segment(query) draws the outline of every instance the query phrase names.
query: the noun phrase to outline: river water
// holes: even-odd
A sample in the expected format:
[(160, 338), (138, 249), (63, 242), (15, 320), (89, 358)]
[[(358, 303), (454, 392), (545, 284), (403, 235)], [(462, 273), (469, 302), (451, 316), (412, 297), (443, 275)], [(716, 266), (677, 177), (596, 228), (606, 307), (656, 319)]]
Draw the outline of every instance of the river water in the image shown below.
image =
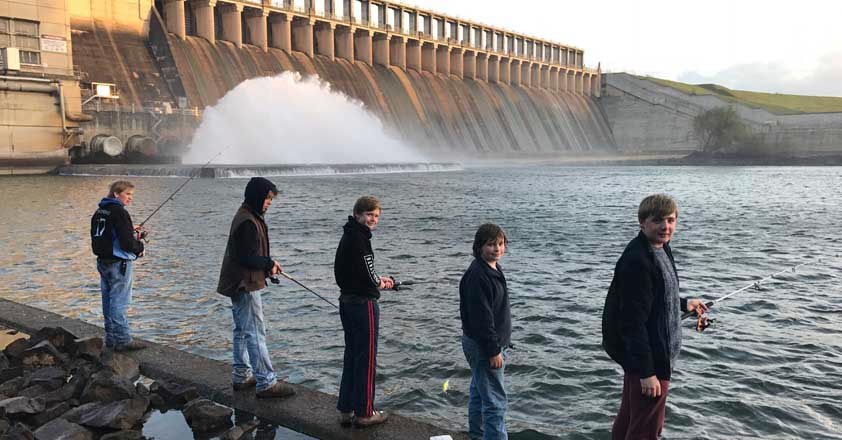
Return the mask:
[[(512, 242), (502, 263), (509, 279), (516, 347), (505, 370), (510, 400), (508, 422), (513, 439), (561, 438), (565, 439), (606, 438), (619, 404), (622, 372), (599, 347), (601, 310), (616, 259), (637, 230), (636, 206), (647, 194), (664, 191), (676, 197), (680, 207), (679, 223), (673, 244), (684, 296), (717, 297), (786, 267), (825, 258), (719, 304), (711, 312), (717, 324), (700, 335), (686, 325), (684, 349), (671, 387), (664, 438), (842, 439), (842, 260), (827, 258), (841, 253), (842, 168), (710, 167), (528, 167), (470, 168), (454, 172), (274, 177), (282, 192), (268, 214), (273, 253), (292, 276), (334, 300), (338, 295), (332, 272), (333, 257), (346, 217), (358, 195), (375, 194), (385, 207), (373, 241), (378, 271), (403, 279), (435, 280), (439, 283), (383, 294), (376, 406), (451, 428), (464, 429), (470, 375), (459, 344), (458, 280), (469, 264), (472, 237), (477, 225), (491, 220), (505, 227)], [(147, 257), (137, 264), (131, 322), (137, 336), (217, 359), (229, 360), (231, 319), (227, 299), (214, 293), (230, 221), (242, 197), (245, 179), (196, 179), (148, 224), (151, 234)], [(98, 279), (88, 239), (89, 217), (112, 177), (33, 176), (0, 178), (0, 296), (101, 325)], [(290, 381), (335, 394), (338, 388), (343, 347), (341, 325), (334, 309), (287, 281), (264, 294), (269, 346), (278, 372)], [(183, 179), (139, 177), (131, 211), (138, 223)]]

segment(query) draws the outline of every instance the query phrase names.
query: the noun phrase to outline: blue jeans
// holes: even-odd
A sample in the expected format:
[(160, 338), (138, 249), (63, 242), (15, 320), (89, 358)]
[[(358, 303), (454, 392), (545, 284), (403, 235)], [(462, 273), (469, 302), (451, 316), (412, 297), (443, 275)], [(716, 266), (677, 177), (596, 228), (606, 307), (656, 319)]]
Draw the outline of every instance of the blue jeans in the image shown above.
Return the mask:
[(504, 370), (506, 362), (506, 349), (503, 350), (503, 368), (491, 370), (488, 357), (483, 356), (479, 346), (476, 342), (463, 334), (462, 339), (463, 350), (471, 369), (472, 377), (470, 386), (468, 410), (469, 428), (469, 436), (471, 440), (508, 440), (505, 422), (505, 416), (507, 408), (507, 398), (504, 386)]
[[(132, 298), (133, 261), (104, 262), (98, 258), (97, 267), (101, 277), (100, 282), (105, 331), (105, 346), (110, 347), (126, 344), (132, 341), (126, 313)], [(125, 270), (121, 267), (125, 264)]]
[(233, 333), (233, 365), (232, 382), (241, 383), (253, 374), (257, 381), (256, 390), (261, 391), (273, 386), (277, 381), (266, 345), (266, 336), (261, 296), (260, 292), (243, 292), (238, 293), (231, 297), (234, 326)]

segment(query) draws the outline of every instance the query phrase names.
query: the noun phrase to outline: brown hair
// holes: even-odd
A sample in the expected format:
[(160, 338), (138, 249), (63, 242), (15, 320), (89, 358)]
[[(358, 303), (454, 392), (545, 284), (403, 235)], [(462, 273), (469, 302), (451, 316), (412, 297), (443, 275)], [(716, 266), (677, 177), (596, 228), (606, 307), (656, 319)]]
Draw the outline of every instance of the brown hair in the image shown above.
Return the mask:
[(663, 194), (655, 194), (647, 197), (642, 200), (639, 206), (638, 213), (638, 219), (640, 223), (651, 217), (658, 219), (666, 217), (673, 213), (675, 213), (678, 217), (678, 209), (676, 201), (670, 196)]
[(354, 215), (360, 215), (366, 212), (377, 210), (381, 210), (381, 206), (379, 201), (376, 197), (372, 196), (365, 196), (358, 198), (355, 204), (353, 210)]
[(114, 198), (118, 193), (121, 193), (127, 190), (136, 187), (131, 182), (127, 181), (119, 180), (121, 181), (116, 181), (111, 184), (109, 189), (109, 193), (108, 197)]
[(476, 232), (473, 244), (473, 254), (475, 258), (480, 258), (481, 252), (481, 248), (488, 242), (502, 238), (505, 244), (508, 245), (508, 240), (506, 235), (502, 228), (495, 224), (489, 223), (480, 226)]

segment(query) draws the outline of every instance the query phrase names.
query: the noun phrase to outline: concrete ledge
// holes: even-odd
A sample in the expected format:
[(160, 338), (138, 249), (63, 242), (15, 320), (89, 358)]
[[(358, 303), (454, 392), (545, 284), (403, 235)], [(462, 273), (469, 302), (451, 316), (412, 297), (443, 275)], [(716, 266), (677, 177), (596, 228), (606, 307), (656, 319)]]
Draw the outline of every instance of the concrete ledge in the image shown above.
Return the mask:
[[(154, 379), (164, 378), (195, 386), (201, 394), (222, 404), (248, 412), (274, 423), (323, 440), (365, 439), (388, 440), (425, 440), (437, 435), (451, 435), (454, 440), (467, 440), (467, 435), (440, 429), (428, 424), (390, 413), (390, 419), (385, 425), (364, 429), (343, 428), (337, 423), (336, 396), (292, 384), (298, 394), (290, 398), (277, 401), (273, 399), (255, 400), (253, 391), (233, 392), (230, 383), (230, 366), (226, 363), (205, 358), (161, 345), (145, 341), (150, 348), (130, 354), (140, 362), (141, 374)], [(32, 307), (6, 300), (0, 298), (0, 324), (15, 329), (31, 334), (43, 327), (62, 327), (80, 337), (103, 336), (103, 328)]]

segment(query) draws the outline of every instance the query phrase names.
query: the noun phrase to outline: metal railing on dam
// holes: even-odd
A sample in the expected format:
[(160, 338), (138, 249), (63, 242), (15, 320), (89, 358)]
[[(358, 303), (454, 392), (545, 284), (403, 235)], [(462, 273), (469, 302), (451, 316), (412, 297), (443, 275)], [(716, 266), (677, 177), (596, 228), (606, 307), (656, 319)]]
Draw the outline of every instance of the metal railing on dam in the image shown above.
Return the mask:
[(600, 96), (601, 71), (584, 67), (584, 51), (578, 48), (467, 20), (453, 17), (392, 1), (326, 0), (163, 0), (162, 13), (167, 31), (184, 40), (188, 35), (201, 37), (213, 43), (218, 39), (230, 42), (241, 48), (244, 44), (258, 47), (266, 51), (271, 48), (305, 53), (312, 58), (316, 55), (364, 62), (369, 65), (382, 65), (497, 83), (556, 91), (564, 91), (591, 96)]

